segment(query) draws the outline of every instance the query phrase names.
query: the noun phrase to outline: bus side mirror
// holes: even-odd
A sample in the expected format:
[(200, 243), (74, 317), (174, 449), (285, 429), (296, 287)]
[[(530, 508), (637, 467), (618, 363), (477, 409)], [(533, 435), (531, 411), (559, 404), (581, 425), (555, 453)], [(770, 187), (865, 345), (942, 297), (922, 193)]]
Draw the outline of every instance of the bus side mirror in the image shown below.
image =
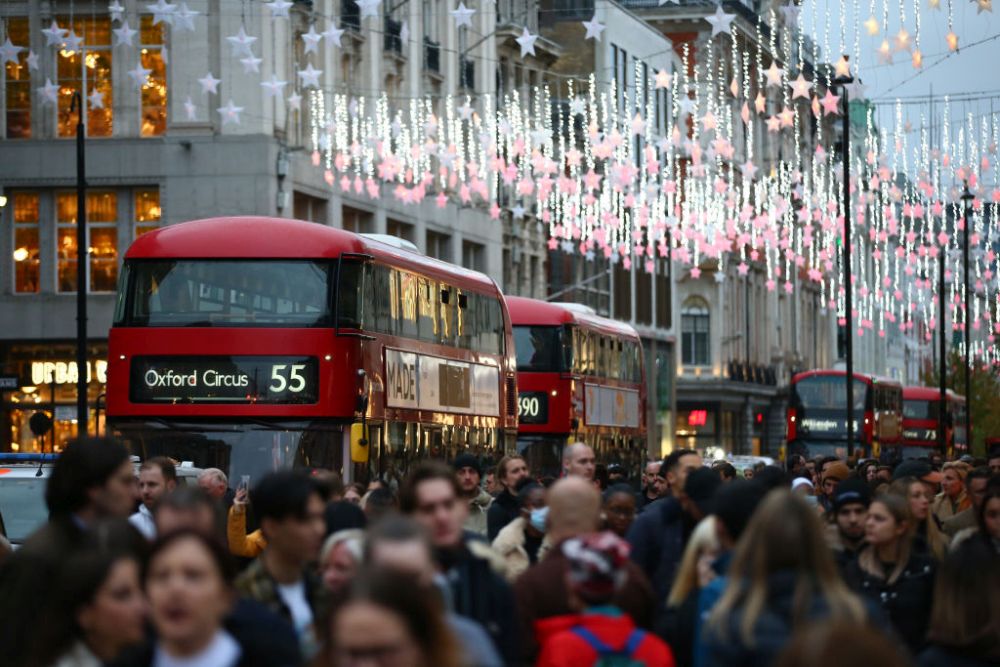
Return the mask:
[(369, 459), (369, 442), (367, 438), (367, 425), (363, 423), (355, 423), (351, 425), (350, 437), (351, 459), (352, 463), (367, 463)]

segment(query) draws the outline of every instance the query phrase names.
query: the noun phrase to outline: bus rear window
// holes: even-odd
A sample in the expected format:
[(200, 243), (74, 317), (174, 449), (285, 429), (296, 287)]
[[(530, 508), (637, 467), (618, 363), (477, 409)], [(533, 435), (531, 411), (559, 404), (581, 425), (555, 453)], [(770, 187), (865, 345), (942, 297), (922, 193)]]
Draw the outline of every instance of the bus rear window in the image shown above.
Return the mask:
[(121, 302), (119, 324), (129, 326), (170, 327), (309, 327), (332, 326), (330, 289), (331, 271), (328, 263), (297, 260), (183, 260), (131, 261), (128, 267), (128, 279), (121, 288), (126, 292)]
[[(794, 390), (796, 394), (799, 407), (804, 409), (823, 410), (846, 410), (846, 397), (845, 376), (813, 376), (801, 380), (795, 384)], [(854, 410), (864, 410), (868, 386), (863, 380), (854, 379)]]
[(919, 419), (936, 420), (938, 417), (938, 403), (934, 401), (924, 400), (905, 400), (903, 403), (903, 417), (909, 419)]

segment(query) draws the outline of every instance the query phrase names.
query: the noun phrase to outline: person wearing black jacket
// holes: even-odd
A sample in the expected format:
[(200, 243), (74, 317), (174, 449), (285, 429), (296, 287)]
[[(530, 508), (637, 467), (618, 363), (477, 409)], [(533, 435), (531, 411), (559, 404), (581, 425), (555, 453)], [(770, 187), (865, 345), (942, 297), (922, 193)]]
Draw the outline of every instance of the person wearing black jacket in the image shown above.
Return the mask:
[(853, 590), (880, 606), (902, 641), (915, 656), (925, 644), (933, 593), (935, 569), (934, 561), (927, 555), (916, 552), (912, 547), (912, 520), (907, 499), (894, 493), (886, 493), (873, 500), (869, 508), (866, 524), (866, 538), (869, 546), (861, 552), (857, 560), (846, 567), (845, 580)]
[(499, 461), (496, 477), (503, 490), (495, 497), (487, 512), (487, 539), (491, 543), (505, 526), (520, 516), (520, 506), (517, 496), (518, 486), (521, 481), (529, 477), (527, 465), (523, 458), (519, 456), (505, 456)]
[(439, 462), (426, 461), (413, 468), (400, 490), (400, 508), (403, 513), (410, 516), (427, 531), (435, 551), (435, 557), (442, 572), (448, 581), (452, 598), (451, 608), (458, 614), (470, 618), (483, 626), (493, 641), (495, 647), (507, 664), (514, 664), (521, 652), (519, 634), (515, 619), (515, 603), (512, 591), (502, 576), (502, 563), (488, 545), (478, 540), (468, 538), (462, 528), (469, 506), (462, 500), (459, 484), (451, 468)]

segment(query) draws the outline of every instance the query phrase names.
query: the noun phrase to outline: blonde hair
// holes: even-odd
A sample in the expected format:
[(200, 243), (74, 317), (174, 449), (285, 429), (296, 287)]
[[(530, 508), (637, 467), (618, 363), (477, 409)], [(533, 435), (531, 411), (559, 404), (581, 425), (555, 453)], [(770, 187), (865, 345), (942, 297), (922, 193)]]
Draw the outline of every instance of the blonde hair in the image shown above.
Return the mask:
[(863, 605), (842, 581), (815, 510), (801, 498), (785, 489), (777, 489), (767, 495), (748, 524), (736, 547), (729, 574), (729, 583), (722, 597), (709, 618), (709, 628), (723, 637), (728, 633), (727, 622), (738, 609), (743, 613), (739, 629), (741, 640), (748, 646), (754, 646), (754, 629), (767, 604), (769, 577), (777, 572), (790, 571), (796, 576), (790, 621), (794, 626), (808, 622), (808, 612), (814, 600), (824, 599), (828, 610), (828, 622), (841, 621), (865, 622), (866, 617)]
[[(931, 554), (936, 561), (942, 561), (948, 553), (949, 539), (940, 529), (932, 513), (929, 508), (927, 519), (923, 520), (926, 525), (926, 541)], [(918, 522), (909, 510), (909, 495), (914, 484), (920, 484), (923, 489), (925, 483), (914, 477), (905, 477), (893, 482), (885, 492), (876, 496), (879, 500), (883, 495), (892, 494), (902, 496), (907, 502), (907, 508), (911, 524), (910, 539), (916, 534)]]
[(363, 555), (365, 532), (360, 529), (345, 529), (333, 533), (327, 537), (321, 549), (319, 560), (320, 563), (324, 563), (332, 551), (338, 546), (342, 544), (345, 546), (357, 564), (361, 564)]
[(701, 521), (693, 531), (686, 547), (680, 564), (667, 600), (667, 606), (672, 607), (681, 605), (691, 592), (698, 587), (698, 561), (706, 551), (718, 551), (720, 547), (716, 531), (716, 518), (711, 515)]

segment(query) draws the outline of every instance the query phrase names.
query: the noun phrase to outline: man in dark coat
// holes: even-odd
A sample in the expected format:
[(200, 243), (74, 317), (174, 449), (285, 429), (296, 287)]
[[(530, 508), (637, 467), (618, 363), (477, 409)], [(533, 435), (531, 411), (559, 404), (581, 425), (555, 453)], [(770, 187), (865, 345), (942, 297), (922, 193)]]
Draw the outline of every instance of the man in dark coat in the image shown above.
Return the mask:
[(499, 461), (496, 478), (503, 490), (496, 497), (487, 511), (487, 539), (491, 543), (505, 526), (520, 516), (520, 506), (517, 496), (517, 488), (520, 482), (530, 476), (526, 462), (521, 456), (505, 456)]

